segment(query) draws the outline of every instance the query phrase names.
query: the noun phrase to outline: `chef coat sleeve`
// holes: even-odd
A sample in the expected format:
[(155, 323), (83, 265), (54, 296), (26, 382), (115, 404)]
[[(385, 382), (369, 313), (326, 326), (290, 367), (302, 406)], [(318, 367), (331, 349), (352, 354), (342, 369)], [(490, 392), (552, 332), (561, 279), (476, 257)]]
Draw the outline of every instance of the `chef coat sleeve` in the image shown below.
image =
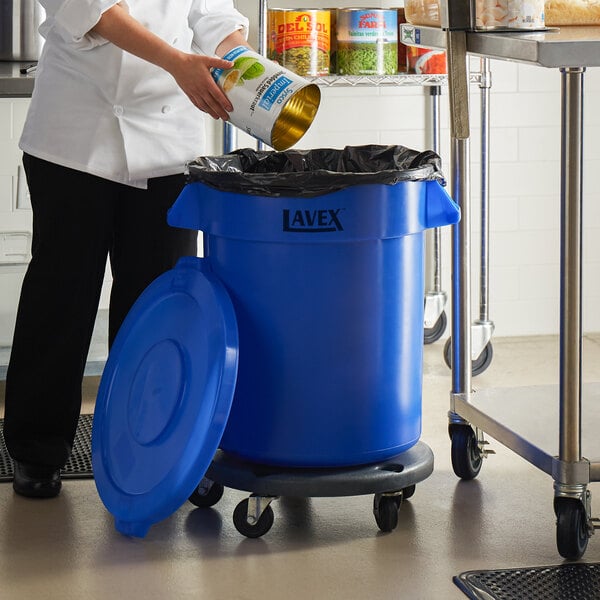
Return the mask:
[(237, 30), (242, 30), (247, 38), (249, 22), (247, 18), (234, 8), (232, 0), (193, 0), (189, 15), (189, 24), (194, 34), (193, 44), (203, 53), (207, 55), (214, 55), (217, 47), (227, 36)]
[[(103, 37), (90, 31), (99, 21), (103, 13), (120, 2), (117, 0), (39, 0), (49, 18), (45, 26), (50, 22), (56, 30), (66, 42), (75, 44), (81, 49), (89, 49), (107, 42)], [(120, 3), (126, 6), (125, 2)]]

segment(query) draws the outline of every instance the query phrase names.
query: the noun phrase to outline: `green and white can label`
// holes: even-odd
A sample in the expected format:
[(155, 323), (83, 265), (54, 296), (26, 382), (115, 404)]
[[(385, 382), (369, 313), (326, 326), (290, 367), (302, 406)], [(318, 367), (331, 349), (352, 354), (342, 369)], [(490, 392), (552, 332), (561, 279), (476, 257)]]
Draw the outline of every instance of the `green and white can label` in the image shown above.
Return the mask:
[(337, 9), (336, 27), (337, 33), (337, 73), (341, 75), (392, 75), (398, 72), (398, 10), (380, 9), (348, 9)]

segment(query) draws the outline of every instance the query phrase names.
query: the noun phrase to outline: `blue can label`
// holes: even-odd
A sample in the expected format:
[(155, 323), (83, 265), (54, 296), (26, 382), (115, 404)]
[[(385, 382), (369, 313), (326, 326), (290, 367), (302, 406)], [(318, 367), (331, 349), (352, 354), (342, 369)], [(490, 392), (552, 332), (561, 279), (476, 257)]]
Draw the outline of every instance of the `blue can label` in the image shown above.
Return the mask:
[(262, 108), (268, 111), (272, 109), (274, 105), (289, 86), (293, 84), (292, 80), (287, 77), (282, 75), (276, 79), (268, 88), (263, 97), (258, 104), (260, 108)]

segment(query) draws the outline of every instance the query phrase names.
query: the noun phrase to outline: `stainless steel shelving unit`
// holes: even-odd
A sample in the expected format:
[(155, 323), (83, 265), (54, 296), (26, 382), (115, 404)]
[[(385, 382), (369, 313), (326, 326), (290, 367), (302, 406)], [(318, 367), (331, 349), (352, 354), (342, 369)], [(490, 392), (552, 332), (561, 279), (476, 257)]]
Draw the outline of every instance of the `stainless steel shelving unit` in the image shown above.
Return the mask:
[[(600, 384), (589, 384), (582, 395), (581, 365), (582, 355), (582, 325), (581, 302), (582, 278), (582, 191), (584, 74), (587, 67), (600, 67), (600, 27), (564, 27), (559, 30), (538, 32), (486, 33), (469, 30), (458, 32), (458, 41), (464, 43), (465, 59), (468, 54), (519, 62), (560, 71), (561, 113), (560, 326), (559, 385), (472, 392), (471, 371), (468, 367), (470, 353), (469, 262), (470, 229), (468, 181), (469, 169), (468, 134), (453, 135), (452, 174), (453, 197), (461, 206), (463, 221), (453, 229), (453, 270), (452, 281), (453, 317), (452, 382), (449, 424), (452, 443), (452, 463), (456, 474), (463, 479), (471, 479), (477, 476), (487, 453), (483, 436), (485, 432), (552, 477), (554, 484), (554, 508), (556, 516), (556, 537), (559, 554), (568, 559), (580, 558), (584, 554), (597, 520), (592, 517), (590, 483), (600, 481), (600, 461), (586, 457), (582, 450), (585, 432), (591, 433), (589, 451), (599, 436), (593, 433), (594, 418), (599, 416)], [(410, 26), (407, 34), (415, 37), (420, 45), (448, 49), (454, 41), (449, 30)], [(556, 444), (548, 444), (541, 431), (556, 434)], [(455, 66), (460, 79), (460, 69), (466, 70), (459, 60)], [(583, 419), (584, 399), (587, 417)], [(455, 105), (451, 113), (461, 109)]]

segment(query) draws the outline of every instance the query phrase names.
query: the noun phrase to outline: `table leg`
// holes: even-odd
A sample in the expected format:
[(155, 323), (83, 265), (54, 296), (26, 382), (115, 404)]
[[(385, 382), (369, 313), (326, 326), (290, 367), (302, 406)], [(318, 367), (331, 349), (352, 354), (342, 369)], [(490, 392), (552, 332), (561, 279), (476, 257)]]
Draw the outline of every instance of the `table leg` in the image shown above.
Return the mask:
[(581, 257), (582, 235), (582, 172), (583, 86), (584, 68), (561, 68), (561, 183), (560, 196), (561, 208), (560, 275), (560, 383), (559, 387), (560, 425), (559, 460), (571, 463), (581, 461), (581, 343), (582, 321), (581, 313), (582, 261)]

